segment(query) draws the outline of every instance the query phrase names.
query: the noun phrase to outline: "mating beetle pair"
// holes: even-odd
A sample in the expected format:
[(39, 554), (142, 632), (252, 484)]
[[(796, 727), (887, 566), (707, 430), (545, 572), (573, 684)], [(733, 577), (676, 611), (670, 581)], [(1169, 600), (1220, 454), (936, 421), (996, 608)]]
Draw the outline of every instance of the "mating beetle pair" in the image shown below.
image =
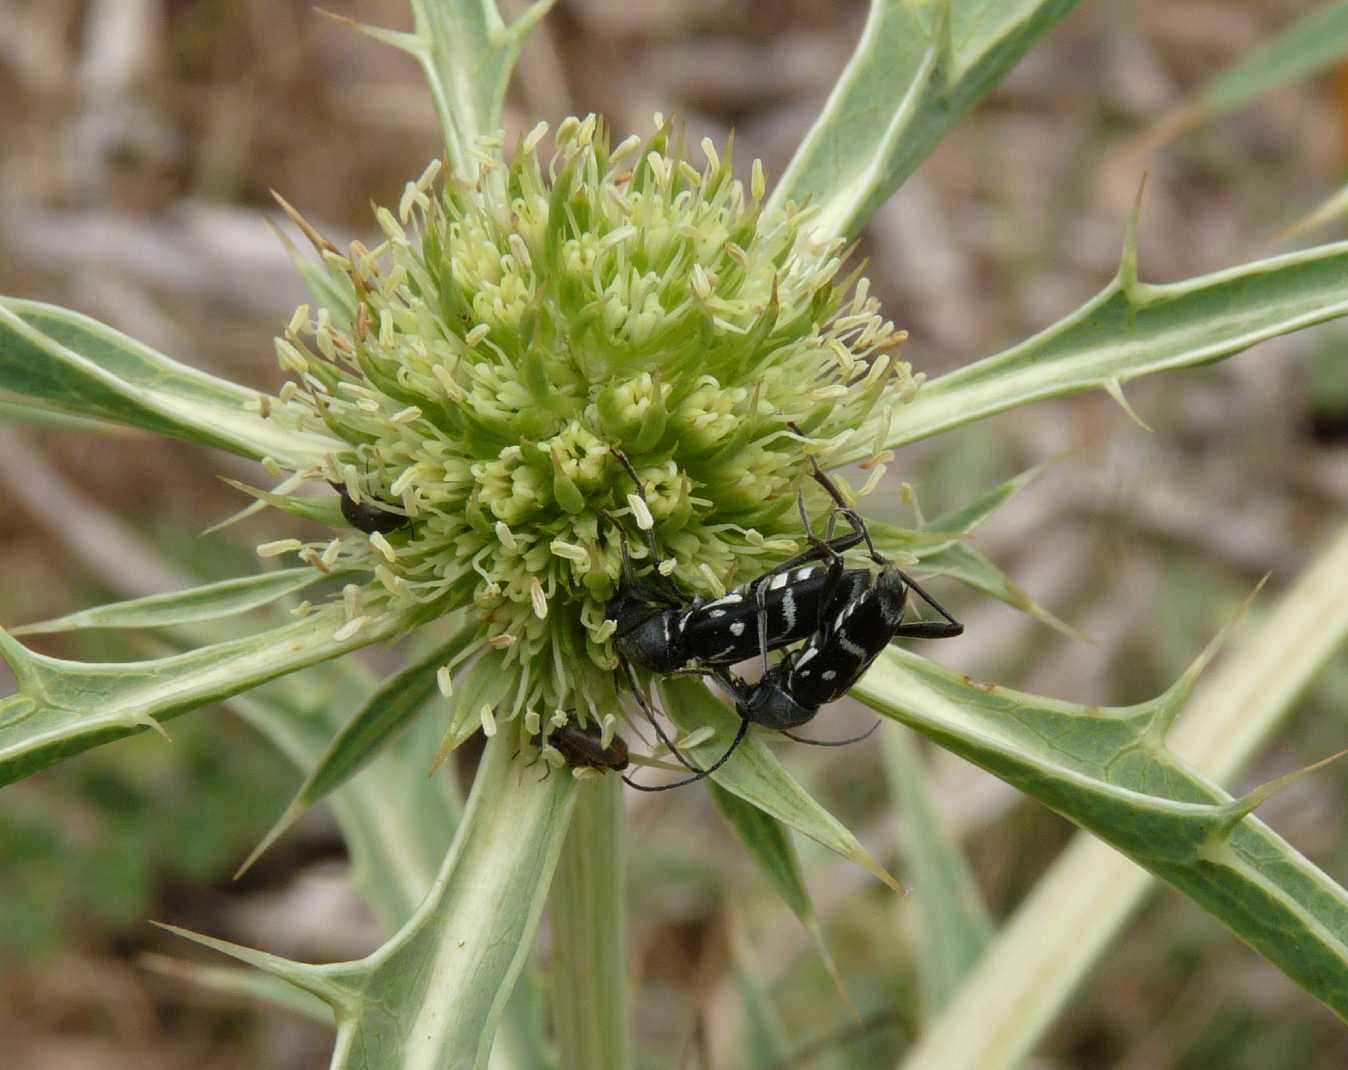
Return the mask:
[[(841, 697), (858, 681), (889, 642), (897, 638), (943, 638), (961, 635), (963, 627), (913, 579), (877, 551), (865, 523), (811, 457), (812, 475), (835, 503), (825, 539), (814, 537), (802, 497), (797, 497), (804, 530), (812, 545), (801, 554), (715, 600), (683, 596), (672, 584), (636, 578), (622, 528), (623, 579), (605, 614), (618, 625), (613, 638), (619, 662), (640, 708), (668, 750), (694, 775), (667, 785), (645, 786), (623, 777), (630, 786), (647, 791), (665, 790), (701, 779), (728, 761), (753, 723), (775, 729), (801, 742), (832, 746), (854, 741), (803, 741), (789, 731), (812, 720), (824, 705)], [(731, 745), (707, 770), (688, 761), (664, 732), (641, 687), (635, 667), (661, 674), (691, 672), (711, 676), (733, 701), (742, 721)], [(587, 765), (621, 772), (628, 766), (627, 746), (618, 738), (605, 748), (597, 734), (570, 724), (552, 740), (570, 766)], [(408, 517), (382, 509), (372, 501), (354, 502), (343, 485), (332, 484), (340, 492), (343, 517), (354, 527), (368, 533), (395, 531), (409, 523)], [(925, 601), (943, 619), (903, 622), (909, 590)], [(730, 672), (730, 666), (759, 655), (764, 673), (756, 683), (747, 683)], [(878, 570), (845, 567), (843, 554), (863, 543)], [(644, 501), (644, 486), (625, 456), (618, 455)], [(852, 533), (835, 538), (832, 531), (839, 515), (848, 521)], [(771, 665), (767, 654), (801, 643)], [(652, 562), (659, 558), (652, 531), (646, 531)]]
[[(813, 476), (836, 504), (825, 539), (817, 539), (811, 529), (801, 496), (798, 500), (803, 526), (813, 546), (782, 565), (715, 600), (686, 599), (670, 586), (635, 580), (624, 540), (624, 578), (618, 593), (609, 603), (607, 616), (618, 624), (613, 638), (619, 661), (640, 708), (671, 752), (694, 776), (652, 788), (626, 781), (643, 790), (664, 790), (700, 779), (727, 762), (753, 723), (776, 729), (796, 740), (789, 730), (809, 722), (824, 705), (841, 697), (857, 682), (888, 643), (896, 638), (942, 638), (960, 635), (964, 627), (910, 577), (876, 550), (863, 519), (846, 502), (812, 457)], [(657, 673), (694, 672), (711, 676), (733, 701), (742, 723), (729, 749), (706, 770), (689, 763), (665, 736), (641, 689), (634, 667)], [(910, 589), (944, 619), (903, 622)], [(761, 655), (764, 673), (757, 683), (747, 683), (730, 672), (731, 665)], [(843, 553), (864, 542), (877, 570), (845, 567)], [(832, 529), (839, 515), (849, 522), (852, 533), (834, 538)], [(803, 640), (772, 665), (767, 654)], [(642, 496), (641, 482), (624, 457), (619, 456)], [(648, 531), (652, 561), (658, 558), (652, 534)]]

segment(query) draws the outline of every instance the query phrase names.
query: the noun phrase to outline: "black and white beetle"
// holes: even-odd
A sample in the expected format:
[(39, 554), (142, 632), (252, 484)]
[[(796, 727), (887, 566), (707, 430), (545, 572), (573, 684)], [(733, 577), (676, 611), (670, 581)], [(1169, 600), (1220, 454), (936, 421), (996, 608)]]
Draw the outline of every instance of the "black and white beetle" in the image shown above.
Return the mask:
[(411, 522), (409, 517), (380, 508), (370, 496), (363, 496), (361, 502), (357, 503), (350, 495), (344, 484), (329, 482), (331, 486), (340, 493), (340, 506), (343, 517), (355, 528), (368, 534), (386, 534), (406, 526)]
[[(708, 662), (707, 671), (733, 699), (742, 722), (731, 745), (711, 767), (683, 780), (646, 790), (665, 790), (699, 780), (729, 760), (753, 723), (777, 730), (798, 741), (826, 745), (842, 745), (856, 739), (827, 742), (799, 739), (788, 730), (813, 720), (822, 706), (843, 696), (862, 676), (889, 642), (897, 638), (947, 638), (962, 634), (963, 627), (915, 581), (876, 550), (861, 517), (846, 504), (839, 491), (811, 458), (815, 476), (853, 527), (853, 536), (816, 541), (812, 552), (829, 559), (828, 567), (817, 570), (827, 578), (813, 598), (820, 612), (806, 642), (785, 654), (776, 664), (769, 664), (768, 651), (791, 641), (769, 642), (769, 617), (762, 592), (782, 575), (789, 577), (777, 588), (793, 594), (788, 568), (797, 565), (796, 560), (746, 586), (756, 590), (757, 641), (754, 646), (763, 659), (764, 674), (757, 683), (748, 684), (728, 672), (727, 663)], [(841, 551), (863, 541), (880, 571), (842, 568)], [(944, 619), (903, 623), (910, 589)]]
[[(758, 682), (747, 686), (726, 672), (717, 678), (728, 684), (739, 712), (745, 721), (786, 732), (811, 720), (823, 705), (839, 699), (860, 679), (889, 642), (898, 638), (948, 638), (960, 635), (964, 627), (899, 568), (886, 564), (864, 588), (852, 594), (841, 610), (802, 645), (786, 653), (778, 662), (770, 666)], [(909, 590), (915, 592), (945, 619), (902, 622)]]
[[(867, 569), (843, 570), (841, 554), (865, 541), (874, 559), (880, 560), (858, 515), (843, 504), (831, 482), (816, 468), (816, 476), (836, 499), (855, 530), (847, 536), (812, 539), (811, 548), (716, 599), (682, 596), (670, 581), (664, 585), (635, 579), (623, 529), (617, 526), (623, 550), (623, 580), (606, 609), (606, 616), (617, 624), (612, 640), (621, 660), (654, 673), (671, 674), (697, 663), (702, 666), (731, 665), (807, 638), (822, 626), (837, 591), (870, 575)], [(615, 451), (637, 488), (637, 495), (644, 499), (644, 490), (627, 457)], [(652, 562), (659, 557), (651, 531), (647, 535)], [(810, 529), (802, 498), (797, 500), (805, 530)]]
[[(858, 534), (829, 540), (714, 600), (696, 596), (689, 599), (650, 583), (626, 579), (606, 609), (607, 617), (618, 624), (613, 639), (620, 656), (651, 673), (673, 673), (696, 663), (703, 665), (731, 665), (756, 656), (761, 649), (776, 650), (813, 634), (826, 611), (829, 591), (840, 583), (829, 567), (813, 564), (823, 558), (841, 559), (841, 554), (862, 541)], [(760, 620), (766, 634), (760, 637)], [(862, 575), (867, 570), (851, 570)]]
[[(828, 538), (772, 570), (714, 600), (684, 597), (674, 586), (635, 578), (623, 528), (615, 521), (622, 547), (623, 576), (619, 589), (606, 608), (606, 617), (617, 623), (613, 638), (618, 661), (641, 710), (669, 751), (691, 772), (704, 776), (708, 772), (687, 761), (666, 735), (644, 694), (634, 666), (659, 674), (723, 667), (793, 644), (819, 631), (828, 615), (843, 607), (831, 605), (841, 584), (855, 587), (870, 577), (867, 569), (845, 571), (841, 553), (869, 539), (859, 516), (842, 504), (842, 511), (853, 524), (854, 533), (837, 538)], [(641, 480), (624, 454), (615, 451), (644, 502)], [(646, 531), (650, 560), (659, 559), (652, 531)], [(816, 466), (816, 475), (840, 504), (841, 500)], [(810, 529), (802, 497), (797, 499), (806, 532)], [(813, 564), (827, 559), (827, 567)]]

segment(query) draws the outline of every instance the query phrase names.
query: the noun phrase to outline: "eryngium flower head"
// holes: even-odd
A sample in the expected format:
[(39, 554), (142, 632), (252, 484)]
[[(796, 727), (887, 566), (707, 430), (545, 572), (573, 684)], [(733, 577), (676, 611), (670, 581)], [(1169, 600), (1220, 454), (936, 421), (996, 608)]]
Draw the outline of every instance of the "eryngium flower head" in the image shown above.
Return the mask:
[[(689, 593), (713, 594), (760, 573), (795, 549), (802, 535), (795, 500), (811, 452), (823, 459), (876, 453), (890, 413), (919, 383), (893, 353), (904, 336), (881, 318), (864, 279), (841, 281), (842, 243), (811, 234), (809, 208), (765, 209), (763, 171), (756, 161), (747, 191), (708, 139), (698, 169), (671, 142), (671, 127), (657, 117), (657, 134), (645, 144), (634, 136), (611, 148), (601, 123), (592, 116), (561, 123), (548, 159), (538, 153), (547, 127), (535, 128), (507, 160), (498, 141), (479, 145), (477, 175), (471, 183), (434, 166), (407, 189), (397, 212), (376, 210), (385, 241), (372, 251), (356, 243), (346, 255), (309, 230), (327, 264), (330, 295), (315, 315), (301, 307), (278, 345), (279, 360), (295, 376), (270, 407), (272, 417), (300, 428), (321, 430), (346, 442), (319, 473), (357, 503), (406, 517), (409, 523), (387, 534), (349, 529), (331, 542), (293, 548), (320, 569), (369, 573), (371, 580), (345, 588), (351, 630), (391, 604), (425, 604), (429, 612), (472, 605), (496, 667), (511, 683), (493, 687), (483, 725), (518, 716), (528, 732), (563, 710), (612, 724), (615, 661), (604, 609), (621, 576), (623, 530), (639, 569), (657, 568)], [(619, 458), (625, 456), (641, 478), (644, 504)], [(644, 532), (652, 530), (660, 561), (650, 561)]]

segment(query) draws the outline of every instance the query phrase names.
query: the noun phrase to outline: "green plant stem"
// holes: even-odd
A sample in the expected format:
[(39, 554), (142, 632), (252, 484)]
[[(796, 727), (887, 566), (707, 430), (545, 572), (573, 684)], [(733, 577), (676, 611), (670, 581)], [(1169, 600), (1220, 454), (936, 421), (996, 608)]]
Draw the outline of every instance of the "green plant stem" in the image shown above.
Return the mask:
[(563, 1070), (626, 1070), (630, 1064), (625, 943), (626, 924), (624, 867), (622, 784), (617, 776), (604, 775), (597, 783), (585, 785), (578, 793), (574, 814), (550, 895), (553, 947), (552, 1016), (557, 1042), (559, 1065)]
[[(1095, 838), (1082, 834), (1061, 857), (995, 939), (973, 974), (902, 1065), (903, 1070), (993, 1070), (1019, 1066), (1156, 883), (1151, 875)], [(1173, 751), (1204, 775), (1221, 782), (1235, 774), (1274, 732), (1309, 682), (1348, 637), (1348, 530), (1346, 526), (1286, 593), (1259, 627), (1247, 627), (1218, 670), (1197, 689), (1188, 710), (1168, 738)]]
[(485, 1067), (498, 1021), (531, 948), (577, 793), (569, 778), (555, 777), (542, 785), (510, 757), (515, 745), (500, 733), (488, 740), (458, 833), (432, 889), (410, 922), (391, 940), (348, 973), (337, 967), (361, 993), (359, 1012), (342, 1023), (332, 1070), (481, 1070)]

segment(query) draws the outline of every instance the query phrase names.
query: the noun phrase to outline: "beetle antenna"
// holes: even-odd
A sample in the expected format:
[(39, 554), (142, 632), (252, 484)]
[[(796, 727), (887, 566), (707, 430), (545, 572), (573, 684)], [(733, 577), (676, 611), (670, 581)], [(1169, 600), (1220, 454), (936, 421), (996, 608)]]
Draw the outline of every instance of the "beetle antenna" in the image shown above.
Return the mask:
[[(613, 446), (613, 452), (628, 475), (634, 481), (637, 496), (646, 507), (649, 514), (649, 509), (643, 484), (630, 460), (619, 448)], [(644, 530), (651, 557), (652, 567), (659, 564), (659, 552), (655, 540), (653, 529), (644, 529), (638, 524), (639, 530)]]
[(624, 774), (620, 774), (625, 783), (634, 789), (646, 792), (656, 792), (669, 790), (699, 781), (706, 778), (726, 763), (734, 753), (747, 734), (749, 721), (742, 719), (740, 725), (732, 742), (720, 758), (710, 766), (696, 775), (669, 784), (653, 785), (644, 785), (636, 782)]
[[(834, 481), (823, 471), (814, 455), (807, 452), (805, 455), (812, 469), (812, 476), (823, 488), (835, 504), (837, 511), (846, 518), (856, 533), (860, 535), (866, 545), (869, 556), (876, 564), (884, 566), (889, 564), (888, 559), (877, 550), (865, 521), (855, 509), (849, 505)], [(788, 425), (794, 433), (803, 438), (804, 434), (797, 423), (789, 421)]]
[(856, 736), (838, 740), (827, 741), (823, 740), (813, 740), (798, 736), (784, 729), (780, 730), (782, 734), (796, 742), (813, 746), (832, 747), (840, 747), (865, 740), (877, 730), (881, 722), (877, 720), (873, 726), (864, 733)]

